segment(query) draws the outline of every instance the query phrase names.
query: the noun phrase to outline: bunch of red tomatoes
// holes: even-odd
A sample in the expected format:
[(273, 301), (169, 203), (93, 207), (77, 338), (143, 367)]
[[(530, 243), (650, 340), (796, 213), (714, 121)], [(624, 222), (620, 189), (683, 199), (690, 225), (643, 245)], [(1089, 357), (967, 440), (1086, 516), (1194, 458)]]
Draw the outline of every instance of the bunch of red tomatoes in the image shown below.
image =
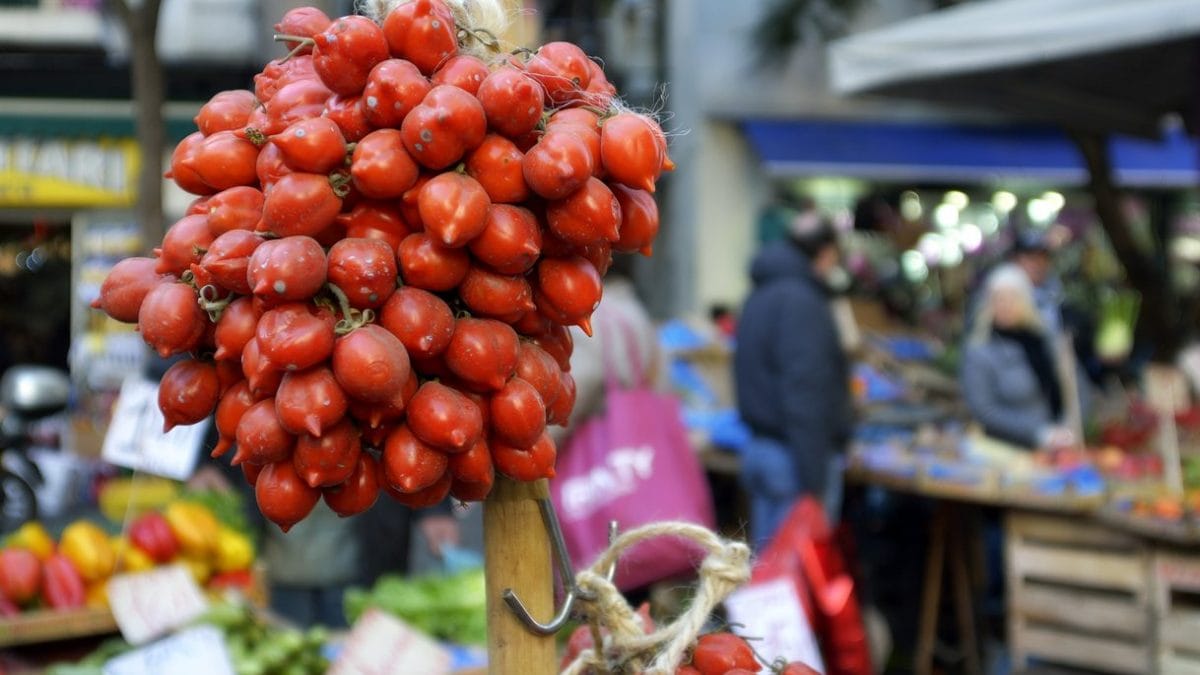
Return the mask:
[(570, 366), (572, 324), (587, 332), (613, 252), (649, 252), (658, 229), (654, 182), (671, 167), (662, 130), (652, 118), (622, 109), (600, 66), (574, 44), (560, 42), (487, 60), (459, 51), (481, 35), (460, 25), (442, 0), (415, 0), (395, 8), (380, 22), (359, 15), (331, 19), (315, 8), (292, 9), (275, 28), (293, 50), (254, 77), (254, 89), (220, 92), (195, 117), (199, 130), (177, 144), (167, 176), (198, 198), (165, 235), (153, 258), (128, 258), (114, 266), (95, 305), (119, 321), (136, 322), (145, 341), (163, 357), (190, 352), (163, 376), (158, 400), (168, 426), (194, 424), (215, 413), (219, 455), (232, 448), (264, 515), (285, 530), (306, 517), (320, 498), (343, 517), (369, 509), (381, 491), (414, 509), (434, 505), (450, 495), (465, 501), (485, 499), (498, 472), (518, 482), (553, 476), (556, 449), (545, 427), (566, 422), (576, 397)]

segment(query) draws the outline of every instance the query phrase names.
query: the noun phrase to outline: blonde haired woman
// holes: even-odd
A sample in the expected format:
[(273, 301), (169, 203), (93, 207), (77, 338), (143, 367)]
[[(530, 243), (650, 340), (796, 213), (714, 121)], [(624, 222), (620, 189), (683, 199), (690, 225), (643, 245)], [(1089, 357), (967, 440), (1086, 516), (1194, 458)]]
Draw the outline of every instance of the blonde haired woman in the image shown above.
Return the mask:
[(964, 355), (960, 379), (964, 396), (970, 411), (989, 436), (1032, 449), (1073, 444), (1074, 439), (1071, 431), (1062, 424), (1064, 407), (1063, 392), (1058, 377), (1050, 338), (1045, 332), (1036, 307), (1032, 285), (1026, 273), (1016, 265), (1006, 264), (997, 268), (989, 275), (984, 291), (983, 304), (976, 317)]

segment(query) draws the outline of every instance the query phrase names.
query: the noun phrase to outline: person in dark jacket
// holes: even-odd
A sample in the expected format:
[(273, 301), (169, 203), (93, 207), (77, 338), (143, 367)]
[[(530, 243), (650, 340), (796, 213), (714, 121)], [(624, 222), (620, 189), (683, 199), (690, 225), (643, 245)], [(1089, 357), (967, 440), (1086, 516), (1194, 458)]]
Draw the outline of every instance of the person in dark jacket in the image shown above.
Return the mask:
[(787, 238), (765, 246), (752, 263), (751, 276), (754, 287), (744, 305), (738, 325), (734, 367), (737, 402), (741, 416), (755, 437), (744, 453), (742, 482), (750, 496), (752, 541), (757, 547), (769, 540), (796, 499), (808, 493), (824, 503), (831, 519), (838, 519), (840, 506), (840, 454), (852, 428), (847, 362), (829, 305), (829, 290), (825, 281), (838, 267), (840, 256), (834, 228), (811, 211), (797, 217)]

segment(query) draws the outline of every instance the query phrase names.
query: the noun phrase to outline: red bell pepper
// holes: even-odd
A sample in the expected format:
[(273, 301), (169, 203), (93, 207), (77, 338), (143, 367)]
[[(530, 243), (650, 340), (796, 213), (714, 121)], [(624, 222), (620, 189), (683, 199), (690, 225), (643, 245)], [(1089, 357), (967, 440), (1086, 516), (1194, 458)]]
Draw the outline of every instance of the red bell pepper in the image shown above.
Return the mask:
[(43, 564), (42, 594), (44, 602), (50, 607), (56, 609), (67, 609), (83, 607), (85, 603), (85, 587), (81, 576), (69, 559), (60, 554), (53, 554)]
[(165, 563), (173, 559), (179, 553), (180, 545), (178, 540), (164, 516), (156, 512), (148, 512), (138, 517), (131, 523), (128, 536), (132, 544), (158, 563)]
[(249, 590), (254, 584), (254, 579), (250, 570), (238, 570), (215, 574), (208, 582), (207, 587), (212, 590), (235, 589), (245, 591)]

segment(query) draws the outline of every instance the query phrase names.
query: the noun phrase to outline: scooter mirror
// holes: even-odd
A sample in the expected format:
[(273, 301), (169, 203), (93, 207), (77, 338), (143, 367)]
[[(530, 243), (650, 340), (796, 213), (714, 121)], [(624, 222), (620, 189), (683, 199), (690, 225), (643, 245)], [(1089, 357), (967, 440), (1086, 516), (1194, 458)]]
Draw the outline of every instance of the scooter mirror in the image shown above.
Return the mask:
[(70, 389), (70, 380), (65, 372), (51, 367), (31, 365), (17, 365), (8, 369), (0, 379), (0, 404), (11, 413), (27, 420), (50, 415), (63, 410), (69, 401)]

